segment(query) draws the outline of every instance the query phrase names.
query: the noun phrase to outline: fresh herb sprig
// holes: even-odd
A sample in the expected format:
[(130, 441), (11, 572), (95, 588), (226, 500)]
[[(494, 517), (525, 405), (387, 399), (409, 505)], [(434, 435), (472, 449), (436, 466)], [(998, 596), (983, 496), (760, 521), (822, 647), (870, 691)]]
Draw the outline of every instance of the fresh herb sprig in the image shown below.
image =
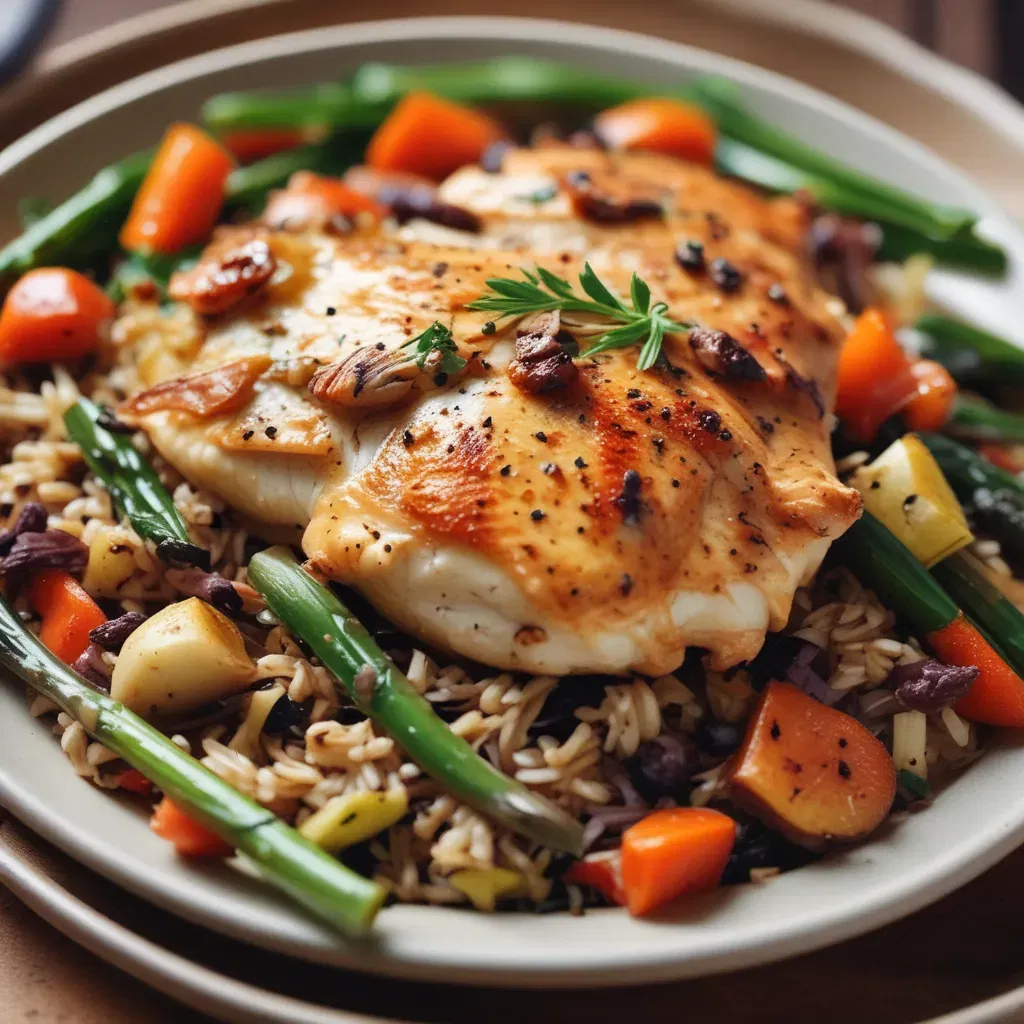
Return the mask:
[(450, 329), (438, 321), (434, 321), (425, 331), (403, 343), (402, 348), (415, 347), (415, 359), (417, 367), (422, 371), (426, 368), (426, 362), (433, 352), (441, 353), (437, 371), (451, 375), (459, 372), (467, 365), (467, 360), (458, 354), (458, 349)]
[(642, 345), (636, 364), (641, 371), (649, 369), (659, 360), (665, 333), (688, 330), (692, 325), (674, 321), (668, 315), (668, 305), (662, 301), (652, 305), (649, 286), (634, 273), (631, 279), (629, 305), (610, 291), (587, 263), (579, 278), (580, 287), (589, 298), (581, 298), (567, 280), (539, 266), (534, 272), (521, 267), (524, 280), (498, 278), (486, 280), (490, 292), (467, 305), (469, 309), (499, 313), (499, 318), (520, 316), (551, 311), (589, 313), (622, 325), (601, 335), (593, 345), (581, 354), (586, 357), (608, 350)]

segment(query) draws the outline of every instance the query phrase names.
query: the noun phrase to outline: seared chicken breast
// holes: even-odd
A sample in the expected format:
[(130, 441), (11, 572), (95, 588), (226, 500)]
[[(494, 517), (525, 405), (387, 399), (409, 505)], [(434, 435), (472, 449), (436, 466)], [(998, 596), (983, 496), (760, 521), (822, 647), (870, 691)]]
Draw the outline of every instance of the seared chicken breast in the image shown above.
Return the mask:
[[(795, 589), (815, 572), (831, 542), (859, 516), (859, 496), (836, 480), (829, 445), (836, 359), (842, 332), (833, 300), (817, 287), (803, 249), (804, 213), (793, 200), (768, 201), (702, 167), (657, 156), (552, 146), (508, 152), (498, 174), (467, 166), (441, 185), (439, 199), (461, 215), (336, 229), (223, 228), (198, 266), (171, 289), (197, 312), (156, 319), (135, 310), (121, 319), (116, 338), (133, 352), (144, 387), (121, 410), (185, 476), (249, 514), (268, 535), (292, 529), (316, 571), (357, 587), (391, 620), (428, 642), (497, 667), (544, 673), (663, 673), (678, 667), (688, 646), (705, 647), (719, 669), (754, 657), (768, 631), (785, 625)], [(465, 308), (488, 290), (487, 281), (539, 265), (575, 283), (586, 261), (607, 286), (625, 298), (635, 271), (675, 320), (695, 327), (665, 337), (662, 360), (648, 372), (637, 370), (637, 346), (576, 358), (608, 324), (555, 312), (510, 321)], [(450, 329), (466, 368), (446, 374), (430, 358), (421, 370), (405, 345), (436, 322)]]

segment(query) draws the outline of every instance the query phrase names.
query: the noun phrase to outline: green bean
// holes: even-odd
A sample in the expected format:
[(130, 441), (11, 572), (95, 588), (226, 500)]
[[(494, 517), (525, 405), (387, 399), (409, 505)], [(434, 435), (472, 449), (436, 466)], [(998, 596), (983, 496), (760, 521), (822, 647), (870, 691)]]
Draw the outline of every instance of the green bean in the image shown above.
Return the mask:
[(128, 157), (99, 171), (86, 186), (33, 223), (18, 237), (0, 249), (0, 292), (4, 291), (22, 274), (38, 266), (57, 264), (86, 267), (104, 254), (115, 251), (117, 236), (152, 159), (152, 151), (144, 151)]
[(1024, 416), (1003, 410), (982, 399), (961, 394), (957, 398), (950, 418), (945, 429), (955, 436), (978, 442), (1024, 444)]
[(52, 701), (83, 726), (87, 733), (150, 780), (177, 806), (253, 861), (262, 877), (332, 927), (356, 936), (368, 930), (387, 893), (380, 885), (353, 872), (253, 800), (234, 789), (147, 722), (104, 693), (97, 691), (43, 646), (4, 599), (0, 597), (0, 665)]
[(940, 584), (984, 633), (989, 636), (1017, 673), (1024, 676), (1024, 614), (993, 584), (987, 579), (978, 560), (967, 552), (961, 551), (934, 566), (931, 571)]
[(94, 403), (83, 397), (66, 412), (64, 418), (70, 437), (78, 444), (89, 467), (104, 483), (118, 511), (128, 517), (139, 536), (155, 543), (157, 554), (167, 561), (194, 564), (207, 571), (210, 567), (210, 553), (191, 542), (183, 519), (174, 504), (173, 499), (143, 456), (134, 446), (126, 433), (115, 433), (104, 426), (104, 412)]
[(937, 314), (930, 314), (919, 317), (913, 328), (922, 335), (924, 341), (923, 354), (942, 363), (960, 383), (1024, 384), (1024, 351), (1005, 339), (973, 326)]
[(339, 688), (366, 714), (387, 730), (413, 761), (459, 799), (503, 825), (549, 847), (579, 855), (582, 851), (582, 826), (559, 807), (492, 767), (463, 739), (455, 735), (333, 593), (304, 571), (287, 548), (274, 547), (254, 555), (248, 567), (249, 581), (263, 594), (271, 611), (299, 638), (337, 679)]

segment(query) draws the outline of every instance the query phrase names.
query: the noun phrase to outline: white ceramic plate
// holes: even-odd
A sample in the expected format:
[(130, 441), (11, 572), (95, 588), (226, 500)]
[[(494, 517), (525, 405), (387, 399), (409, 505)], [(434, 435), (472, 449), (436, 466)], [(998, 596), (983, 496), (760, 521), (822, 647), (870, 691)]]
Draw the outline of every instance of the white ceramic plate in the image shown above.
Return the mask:
[[(1007, 741), (958, 779), (928, 812), (883, 832), (865, 845), (758, 887), (733, 888), (687, 904), (668, 917), (640, 922), (612, 909), (584, 916), (480, 915), (452, 909), (397, 907), (384, 911), (374, 943), (345, 943), (299, 914), (272, 893), (223, 867), (187, 867), (147, 829), (138, 810), (76, 779), (45, 724), (29, 720), (18, 687), (0, 689), (0, 802), (71, 855), (146, 899), (233, 937), (310, 959), (396, 975), (450, 981), (537, 985), (625, 984), (689, 976), (770, 961), (862, 933), (935, 900), (980, 872), (1024, 840), (1024, 793), (1018, 784), (1024, 765), (1022, 743)], [(193, 116), (204, 97), (223, 89), (300, 84), (342, 76), (367, 59), (410, 61), (456, 59), (505, 52), (532, 52), (649, 80), (654, 88), (692, 71), (724, 73), (743, 84), (755, 111), (848, 162), (936, 200), (971, 206), (984, 215), (986, 228), (1024, 255), (1024, 238), (984, 194), (922, 147), (835, 101), (757, 68), (689, 48), (630, 34), (550, 22), (461, 18), (380, 22), (278, 37), (221, 51), (162, 69), (109, 91), (56, 118), (0, 154), (0, 238), (13, 234), (13, 203), (20, 194), (64, 195), (107, 160), (152, 143), (169, 120)], [(1006, 333), (1024, 332), (1020, 259), (1008, 280), (995, 284), (937, 274), (933, 284), (955, 308)]]

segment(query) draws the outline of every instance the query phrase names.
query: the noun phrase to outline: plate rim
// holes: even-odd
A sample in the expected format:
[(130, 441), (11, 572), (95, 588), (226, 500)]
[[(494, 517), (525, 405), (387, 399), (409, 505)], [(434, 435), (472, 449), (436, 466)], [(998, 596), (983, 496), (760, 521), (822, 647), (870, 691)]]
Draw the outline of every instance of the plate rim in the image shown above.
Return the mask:
[[(630, 32), (542, 19), (512, 18), (448, 17), (369, 22), (286, 34), (236, 45), (171, 64), (110, 88), (43, 124), (0, 153), (0, 175), (41, 150), (71, 128), (102, 116), (129, 98), (139, 98), (195, 72), (248, 63), (258, 56), (321, 49), (385, 40), (479, 35), (533, 42), (557, 31), (570, 31), (582, 44), (642, 56), (645, 52), (689, 67), (711, 64), (756, 88), (764, 88), (766, 83), (782, 96), (797, 100), (908, 152), (965, 192), (971, 205), (998, 214), (999, 206), (962, 173), (948, 165), (924, 145), (829, 96), (793, 80), (722, 55)], [(783, 930), (769, 950), (747, 941), (732, 943), (725, 949), (680, 960), (678, 952), (637, 960), (608, 959), (609, 954), (572, 967), (530, 961), (527, 965), (476, 961), (455, 966), (441, 956), (390, 960), (353, 948), (325, 955), (307, 947), (298, 955), (293, 944), (262, 938), (259, 944), (308, 958), (401, 977), (430, 978), (442, 967), (451, 979), (484, 984), (516, 983), (540, 987), (559, 985), (632, 984), (718, 972), (783, 958), (857, 935), (925, 906), (981, 872), (1024, 841), (1024, 800), (1014, 813), (990, 823), (957, 848), (957, 856), (936, 857), (923, 881), (920, 875), (908, 895), (904, 881), (891, 881), (878, 896), (826, 922)], [(173, 881), (156, 883), (120, 866), (88, 835), (80, 836), (19, 785), (4, 778), (0, 768), (0, 796), (18, 817), (83, 863), (134, 892), (189, 919), (246, 941), (254, 941), (243, 918), (228, 922), (180, 892)], [(1014, 242), (1024, 250), (1024, 235), (1012, 228)], [(425, 908), (400, 908), (396, 915), (411, 911), (432, 912)]]

